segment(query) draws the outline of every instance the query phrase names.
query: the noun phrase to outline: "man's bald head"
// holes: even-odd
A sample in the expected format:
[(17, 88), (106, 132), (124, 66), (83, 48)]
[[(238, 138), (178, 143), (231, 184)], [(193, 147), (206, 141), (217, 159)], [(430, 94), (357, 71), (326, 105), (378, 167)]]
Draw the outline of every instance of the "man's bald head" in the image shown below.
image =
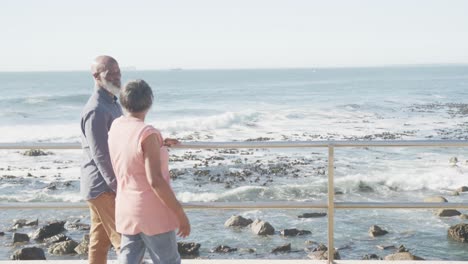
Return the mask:
[(110, 84), (114, 86), (119, 90), (121, 86), (121, 76), (120, 69), (118, 63), (114, 58), (110, 56), (103, 55), (95, 58), (91, 66), (91, 71), (95, 81), (96, 85), (101, 88), (108, 90)]

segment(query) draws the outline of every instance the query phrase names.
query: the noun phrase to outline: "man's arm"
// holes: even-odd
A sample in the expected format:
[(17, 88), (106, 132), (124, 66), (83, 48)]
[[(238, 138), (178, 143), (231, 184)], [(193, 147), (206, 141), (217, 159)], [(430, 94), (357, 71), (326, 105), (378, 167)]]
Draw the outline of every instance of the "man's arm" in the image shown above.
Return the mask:
[(112, 166), (109, 153), (108, 142), (108, 131), (107, 124), (109, 116), (102, 112), (98, 111), (94, 111), (89, 114), (84, 122), (84, 133), (90, 149), (91, 157), (94, 161), (98, 169), (108, 186), (115, 192), (117, 185), (116, 178)]

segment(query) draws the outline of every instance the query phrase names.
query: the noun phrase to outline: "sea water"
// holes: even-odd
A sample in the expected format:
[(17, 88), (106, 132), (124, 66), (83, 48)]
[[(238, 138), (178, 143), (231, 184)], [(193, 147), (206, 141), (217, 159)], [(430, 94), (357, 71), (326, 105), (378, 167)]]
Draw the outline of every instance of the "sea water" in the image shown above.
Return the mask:
[[(439, 139), (468, 140), (468, 66), (415, 66), (407, 67), (241, 70), (199, 70), (123, 71), (123, 82), (133, 79), (145, 79), (153, 89), (155, 101), (146, 121), (161, 130), (164, 136), (177, 138), (184, 142), (201, 141), (208, 142), (264, 140), (270, 141), (351, 140), (428, 140)], [(170, 167), (179, 173), (172, 183), (178, 198), (183, 202), (298, 201), (326, 202), (327, 196), (327, 149), (252, 149), (225, 151), (217, 150), (172, 150)], [(335, 184), (338, 192), (336, 201), (373, 202), (421, 202), (428, 196), (442, 195), (452, 202), (468, 202), (468, 193), (452, 196), (453, 190), (468, 185), (468, 151), (463, 148), (348, 148), (335, 150)], [(0, 142), (33, 143), (79, 142), (81, 109), (95, 88), (89, 72), (28, 72), (24, 73), (0, 73)], [(191, 236), (184, 240), (202, 243), (200, 256), (208, 258), (307, 258), (306, 249), (327, 241), (327, 218), (298, 218), (299, 214), (321, 210), (190, 210), (189, 214), (193, 231)], [(450, 240), (447, 236), (449, 226), (468, 221), (457, 217), (439, 218), (430, 210), (376, 210), (337, 210), (335, 216), (335, 245), (344, 259), (360, 259), (363, 255), (373, 253), (383, 257), (394, 250), (379, 250), (376, 245), (404, 245), (414, 254), (427, 259), (468, 260), (468, 245)], [(0, 150), (0, 202), (79, 202), (80, 150), (55, 150), (48, 156), (28, 157), (19, 150)], [(11, 226), (15, 218), (39, 219), (41, 225), (55, 219), (90, 223), (87, 210), (5, 210), (0, 213), (0, 230), (7, 233), (1, 238), (0, 259), (6, 259), (18, 246), (11, 246)], [(229, 229), (222, 225), (233, 214), (269, 222), (277, 229), (296, 228), (312, 231), (311, 235), (288, 238), (277, 235), (264, 237), (255, 235), (247, 229)], [(390, 233), (377, 238), (368, 237), (368, 228), (376, 223)], [(225, 254), (210, 252), (218, 244), (240, 248), (237, 252)], [(272, 248), (291, 242), (293, 252), (285, 254), (272, 254)], [(68, 231), (67, 235), (79, 241), (84, 232)], [(48, 255), (50, 259), (79, 257), (59, 257)], [(243, 248), (255, 249), (252, 254)], [(32, 232), (34, 228), (17, 231)], [(459, 162), (450, 162), (455, 156)]]

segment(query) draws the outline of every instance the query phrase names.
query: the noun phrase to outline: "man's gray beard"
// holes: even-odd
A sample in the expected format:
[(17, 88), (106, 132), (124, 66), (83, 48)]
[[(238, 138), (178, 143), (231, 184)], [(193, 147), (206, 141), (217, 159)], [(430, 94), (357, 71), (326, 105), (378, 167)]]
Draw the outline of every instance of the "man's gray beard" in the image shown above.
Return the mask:
[(112, 94), (116, 96), (118, 96), (120, 93), (121, 89), (113, 84), (113, 83), (106, 81), (108, 80), (103, 79), (102, 82), (103, 88)]

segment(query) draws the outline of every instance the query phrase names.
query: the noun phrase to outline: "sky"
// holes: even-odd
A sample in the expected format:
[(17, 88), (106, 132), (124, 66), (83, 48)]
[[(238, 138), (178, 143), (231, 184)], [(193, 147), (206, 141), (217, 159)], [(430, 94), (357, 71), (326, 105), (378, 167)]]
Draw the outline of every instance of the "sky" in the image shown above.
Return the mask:
[(462, 0), (299, 0), (136, 0), (129, 1), (87, 0), (72, 1), (61, 0), (0, 0), (0, 71), (58, 71), (87, 70), (94, 57), (103, 54), (114, 56), (123, 68), (132, 67), (141, 70), (181, 68), (186, 69), (347, 67), (417, 64), (437, 64), (468, 63), (468, 1)]

